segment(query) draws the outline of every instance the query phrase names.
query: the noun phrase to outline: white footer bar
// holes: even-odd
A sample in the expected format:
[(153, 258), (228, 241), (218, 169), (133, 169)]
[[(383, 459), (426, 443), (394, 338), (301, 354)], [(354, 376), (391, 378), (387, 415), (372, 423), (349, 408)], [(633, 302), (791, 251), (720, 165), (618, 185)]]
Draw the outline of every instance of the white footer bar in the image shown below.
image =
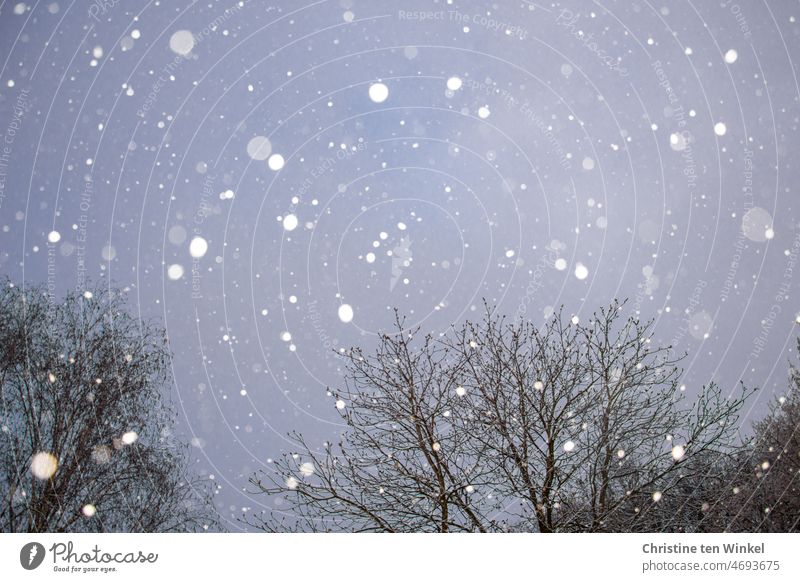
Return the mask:
[(77, 580), (140, 581), (151, 577), (155, 580), (272, 580), (285, 581), (307, 579), (327, 582), (395, 579), (426, 580), (489, 581), (510, 578), (525, 580), (628, 580), (759, 581), (800, 580), (797, 534), (455, 534), (361, 534), (144, 534), (1, 534), (0, 539), (0, 571), (4, 580)]

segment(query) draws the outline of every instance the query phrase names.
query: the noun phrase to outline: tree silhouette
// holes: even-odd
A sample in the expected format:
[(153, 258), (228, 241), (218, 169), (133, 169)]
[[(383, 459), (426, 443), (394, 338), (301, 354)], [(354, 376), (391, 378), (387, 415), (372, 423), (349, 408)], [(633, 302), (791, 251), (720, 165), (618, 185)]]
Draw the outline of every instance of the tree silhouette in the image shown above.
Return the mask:
[(704, 388), (689, 407), (679, 385), (679, 359), (671, 355), (671, 348), (654, 346), (650, 323), (620, 317), (622, 306), (616, 303), (595, 313), (586, 323), (554, 316), (540, 329), (527, 321), (508, 325), (503, 318), (487, 317), (482, 324), (466, 324), (452, 344), (470, 368), (468, 392), (476, 397), (465, 399), (475, 418), (482, 421), (472, 433), (501, 460), (496, 487), (503, 497), (517, 501), (517, 524), (529, 531), (658, 531), (677, 527), (662, 515), (675, 516), (675, 507), (688, 501), (680, 483), (696, 474), (707, 476), (707, 458), (717, 459), (734, 454), (738, 412), (747, 394), (744, 390), (735, 398), (726, 398), (714, 383)]
[(53, 303), (41, 287), (23, 289), (7, 282), (0, 291), (0, 492), (0, 529), (6, 532), (60, 532), (105, 531), (144, 532), (198, 530), (216, 523), (206, 488), (189, 474), (187, 450), (171, 435), (175, 415), (162, 393), (169, 379), (169, 355), (164, 331), (127, 313), (122, 293), (98, 288), (82, 294), (70, 293), (62, 303)]
[(540, 328), (526, 321), (509, 321), (488, 311), (483, 321), (465, 324), (437, 337), (405, 329), (399, 317), (396, 332), (380, 336), (376, 353), (367, 355), (357, 348), (343, 354), (348, 368), (344, 390), (333, 394), (346, 427), (340, 442), (316, 452), (299, 433), (292, 435), (297, 450), (276, 461), (273, 470), (260, 472), (251, 479), (258, 491), (280, 496), (286, 512), (271, 514), (255, 525), (267, 530), (424, 531), (681, 531), (703, 511), (694, 483), (715, 477), (724, 461), (739, 452), (737, 415), (749, 392), (743, 389), (727, 396), (714, 384), (704, 387), (694, 401), (688, 404), (678, 382), (680, 371), (669, 347), (654, 347), (650, 323), (622, 317), (622, 306), (616, 302), (584, 323), (559, 313)]
[[(718, 529), (737, 532), (800, 532), (800, 402), (800, 371), (791, 364), (789, 378), (789, 391), (771, 404), (769, 415), (754, 424), (754, 435), (750, 441), (749, 446), (731, 461), (726, 468), (726, 478), (717, 484), (711, 496), (716, 499), (707, 518)], [(800, 351), (800, 339), (796, 344)]]
[(337, 407), (348, 427), (344, 440), (337, 445), (327, 444), (322, 453), (313, 452), (301, 434), (292, 435), (300, 452), (277, 460), (277, 472), (265, 476), (269, 484), (254, 476), (253, 482), (262, 490), (274, 493), (289, 492), (295, 511), (292, 522), (255, 524), (268, 530), (301, 529), (316, 531), (488, 531), (498, 528), (488, 515), (497, 509), (497, 500), (472, 494), (473, 489), (488, 486), (492, 477), (484, 468), (489, 466), (482, 459), (489, 449), (476, 449), (469, 433), (470, 420), (459, 396), (464, 370), (452, 356), (452, 349), (426, 336), (418, 347), (400, 323), (397, 335), (383, 336), (375, 355), (365, 356), (359, 348), (345, 354), (348, 371), (346, 386), (334, 395)]

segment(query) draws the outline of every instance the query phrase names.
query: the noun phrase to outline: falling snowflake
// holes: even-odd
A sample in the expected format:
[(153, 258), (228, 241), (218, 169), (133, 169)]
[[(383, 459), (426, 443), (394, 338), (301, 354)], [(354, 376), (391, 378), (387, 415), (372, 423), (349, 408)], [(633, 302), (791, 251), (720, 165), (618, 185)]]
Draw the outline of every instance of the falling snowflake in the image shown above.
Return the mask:
[(685, 455), (685, 451), (684, 447), (680, 445), (677, 445), (672, 448), (671, 453), (672, 458), (677, 462), (681, 461)]
[(36, 478), (43, 480), (51, 479), (58, 469), (58, 459), (52, 454), (48, 452), (38, 452), (33, 457), (31, 461), (31, 471)]

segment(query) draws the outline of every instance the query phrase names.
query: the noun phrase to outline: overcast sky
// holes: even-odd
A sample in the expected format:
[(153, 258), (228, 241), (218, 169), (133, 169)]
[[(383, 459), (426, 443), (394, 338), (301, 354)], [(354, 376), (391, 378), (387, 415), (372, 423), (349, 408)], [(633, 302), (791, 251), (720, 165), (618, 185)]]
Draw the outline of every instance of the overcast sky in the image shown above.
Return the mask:
[(800, 235), (798, 208), (798, 7), (796, 2), (562, 2), (430, 0), (214, 1), (40, 1), (0, 2), (0, 273), (18, 282), (47, 283), (56, 295), (103, 280), (129, 290), (132, 310), (165, 323), (174, 353), (174, 399), (180, 411), (180, 431), (191, 444), (202, 474), (216, 481), (218, 507), (234, 531), (242, 511), (259, 512), (274, 499), (246, 494), (248, 476), (287, 450), (286, 431), (300, 430), (314, 443), (335, 439), (341, 428), (328, 387), (342, 382), (337, 348), (374, 343), (375, 333), (389, 328), (394, 307), (431, 333), (480, 313), (484, 299), (504, 313), (541, 322), (562, 304), (568, 317), (584, 318), (614, 298), (628, 298), (627, 312), (655, 319), (656, 340), (688, 353), (683, 380), (688, 396), (712, 378), (731, 391), (740, 381), (762, 387), (742, 421), (747, 428), (784, 389), (796, 331)]

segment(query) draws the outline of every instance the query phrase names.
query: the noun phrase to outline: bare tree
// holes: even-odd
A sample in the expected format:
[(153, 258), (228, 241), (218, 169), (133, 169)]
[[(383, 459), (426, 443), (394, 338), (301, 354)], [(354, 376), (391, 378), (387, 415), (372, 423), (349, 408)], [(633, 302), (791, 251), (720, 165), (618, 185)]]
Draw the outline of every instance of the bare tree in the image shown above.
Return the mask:
[[(470, 397), (475, 417), (484, 420), (472, 433), (500, 459), (496, 484), (503, 497), (515, 501), (519, 528), (537, 531), (657, 531), (676, 527), (664, 520), (662, 508), (688, 502), (680, 482), (709, 469), (705, 459), (734, 453), (737, 433), (737, 413), (747, 395), (744, 390), (736, 398), (726, 398), (715, 384), (703, 388), (694, 403), (687, 407), (678, 382), (680, 371), (669, 347), (654, 347), (650, 323), (621, 318), (622, 305), (616, 303), (597, 312), (586, 323), (555, 316), (540, 329), (528, 322), (507, 323), (502, 317), (489, 316), (480, 324), (467, 324), (451, 345), (458, 347), (470, 370)], [(675, 516), (674, 507), (666, 515)]]
[[(769, 415), (754, 424), (754, 434), (747, 449), (739, 454), (732, 462), (728, 463), (726, 477), (716, 490), (716, 500), (708, 517), (717, 527), (736, 532), (800, 532), (800, 409), (800, 371), (791, 364), (789, 378), (789, 390), (785, 396), (780, 396), (771, 406)], [(797, 344), (800, 351), (800, 339)]]
[(491, 531), (500, 526), (488, 517), (498, 500), (473, 494), (491, 482), (490, 463), (483, 459), (484, 450), (474, 449), (461, 397), (463, 365), (451, 356), (451, 349), (430, 336), (422, 337), (405, 329), (398, 318), (396, 333), (381, 336), (376, 353), (367, 356), (358, 348), (345, 353), (347, 380), (342, 392), (330, 393), (347, 427), (338, 445), (327, 443), (318, 454), (301, 435), (292, 434), (298, 450), (276, 461), (275, 471), (254, 476), (251, 480), (261, 491), (286, 496), (294, 511), (288, 520), (272, 519), (255, 524), (267, 530), (360, 531), (412, 532)]
[(216, 523), (206, 488), (190, 475), (187, 452), (171, 435), (175, 415), (163, 394), (169, 378), (167, 342), (163, 331), (126, 313), (123, 294), (98, 288), (82, 294), (70, 293), (62, 303), (52, 303), (41, 287), (24, 290), (7, 282), (0, 291), (0, 495), (0, 530), (7, 532), (135, 531), (140, 532), (196, 530)]
[[(465, 324), (440, 337), (428, 337), (418, 346), (412, 345), (414, 335), (399, 327), (398, 333), (381, 336), (376, 356), (365, 357), (359, 349), (348, 352), (347, 389), (338, 397), (347, 428), (338, 447), (326, 447), (321, 457), (297, 434), (297, 452), (278, 461), (274, 472), (255, 476), (252, 481), (261, 491), (286, 497), (292, 528), (403, 531), (653, 531), (686, 529), (687, 518), (703, 511), (697, 496), (697, 479), (714, 476), (718, 459), (736, 454), (737, 415), (748, 392), (726, 397), (715, 384), (703, 388), (695, 401), (688, 406), (678, 382), (680, 371), (669, 347), (654, 347), (650, 323), (622, 317), (622, 306), (616, 302), (583, 323), (559, 313), (540, 328), (526, 321), (512, 322), (490, 311), (481, 322)], [(269, 518), (261, 525), (268, 529), (286, 528), (288, 523)]]

